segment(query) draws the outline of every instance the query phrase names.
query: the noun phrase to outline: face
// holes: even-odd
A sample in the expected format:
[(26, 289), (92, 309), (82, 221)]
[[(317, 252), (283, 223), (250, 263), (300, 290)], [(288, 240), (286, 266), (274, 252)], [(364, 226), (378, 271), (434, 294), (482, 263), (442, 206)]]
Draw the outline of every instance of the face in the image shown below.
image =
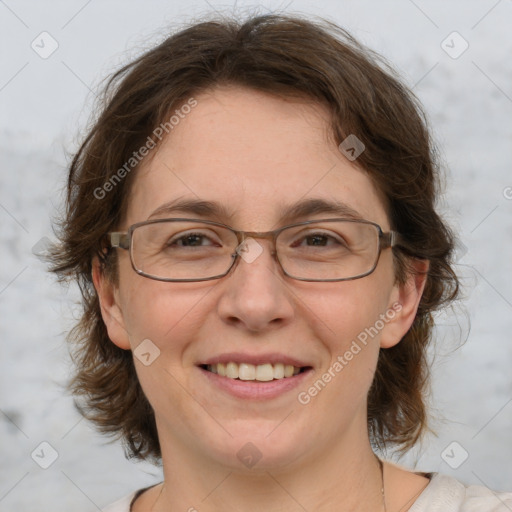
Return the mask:
[[(339, 282), (301, 282), (284, 276), (273, 256), (269, 240), (258, 240), (263, 251), (252, 263), (241, 259), (229, 275), (217, 280), (192, 283), (161, 282), (137, 275), (132, 269), (127, 251), (119, 250), (119, 285), (110, 285), (95, 268), (95, 282), (101, 298), (102, 312), (112, 341), (122, 348), (135, 350), (143, 340), (150, 340), (151, 364), (145, 365), (135, 356), (135, 363), (142, 388), (154, 408), (163, 452), (203, 460), (204, 464), (219, 464), (244, 470), (242, 454), (261, 458), (257, 467), (265, 469), (310, 463), (334, 450), (353, 449), (367, 442), (366, 398), (374, 373), (380, 348), (397, 344), (412, 322), (422, 286), (413, 280), (399, 287), (395, 282), (391, 249), (383, 250), (375, 272), (361, 279)], [(268, 231), (284, 225), (283, 211), (298, 202), (313, 198), (344, 203), (365, 219), (378, 223), (385, 232), (390, 228), (383, 203), (368, 176), (345, 158), (327, 137), (328, 111), (318, 104), (280, 99), (244, 88), (220, 88), (196, 97), (197, 106), (177, 124), (155, 154), (137, 171), (123, 228), (150, 218), (183, 217), (218, 221), (244, 231)], [(279, 374), (279, 362), (303, 368), (299, 375), (263, 382), (237, 380), (207, 371), (203, 365), (220, 361), (259, 364), (272, 363)], [(153, 214), (159, 207), (172, 201), (189, 199), (216, 202), (225, 211), (214, 216), (179, 209)], [(340, 217), (339, 213), (317, 213), (285, 222)]]

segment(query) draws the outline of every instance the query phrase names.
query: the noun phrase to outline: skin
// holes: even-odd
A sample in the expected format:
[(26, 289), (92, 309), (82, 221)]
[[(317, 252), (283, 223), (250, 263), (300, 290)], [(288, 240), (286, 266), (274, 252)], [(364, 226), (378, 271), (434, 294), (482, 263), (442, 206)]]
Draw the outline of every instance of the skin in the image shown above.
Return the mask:
[[(160, 355), (149, 367), (134, 358), (140, 382), (155, 411), (164, 467), (164, 485), (146, 491), (135, 503), (134, 511), (202, 510), (208, 511), (326, 511), (334, 508), (347, 511), (382, 511), (380, 471), (369, 442), (366, 425), (367, 394), (373, 378), (379, 352), (398, 343), (413, 322), (424, 285), (424, 277), (411, 275), (403, 286), (395, 283), (391, 249), (383, 250), (376, 271), (361, 279), (336, 283), (302, 282), (284, 276), (272, 256), (268, 240), (258, 240), (264, 252), (250, 264), (242, 260), (229, 275), (219, 280), (194, 283), (166, 283), (141, 277), (132, 270), (127, 251), (119, 250), (120, 272), (117, 286), (106, 279), (95, 261), (93, 275), (109, 337), (118, 347), (132, 351), (146, 338), (159, 347)], [(367, 175), (343, 156), (327, 135), (329, 111), (315, 103), (274, 97), (248, 89), (225, 86), (197, 96), (198, 104), (175, 128), (137, 172), (122, 230), (149, 217), (158, 206), (178, 197), (219, 201), (230, 213), (229, 217), (212, 218), (240, 230), (265, 231), (281, 226), (280, 207), (308, 197), (341, 200), (386, 231), (390, 228), (383, 201)], [(313, 369), (304, 386), (270, 400), (257, 402), (237, 399), (214, 388), (196, 367), (197, 362), (222, 353), (238, 351), (250, 353), (280, 352), (309, 362)], [(307, 406), (297, 402), (297, 392), (307, 390), (350, 346), (353, 340), (398, 301), (403, 307)], [(408, 510), (412, 499), (429, 483), (425, 477), (385, 462), (386, 510)], [(252, 442), (263, 456), (253, 468), (246, 468), (235, 455), (248, 442)], [(200, 218), (189, 213), (175, 212), (167, 216)], [(338, 217), (322, 213), (308, 218)], [(427, 269), (426, 262), (417, 262), (418, 270)]]

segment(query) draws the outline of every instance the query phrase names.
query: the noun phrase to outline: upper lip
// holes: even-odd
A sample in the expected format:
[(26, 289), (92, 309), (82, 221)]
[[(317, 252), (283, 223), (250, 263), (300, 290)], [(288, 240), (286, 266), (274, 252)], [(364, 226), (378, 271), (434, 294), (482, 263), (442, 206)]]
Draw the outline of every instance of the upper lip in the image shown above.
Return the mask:
[(268, 363), (273, 364), (281, 363), (285, 365), (292, 365), (296, 367), (301, 367), (312, 366), (305, 362), (287, 355), (278, 353), (248, 354), (250, 353), (231, 352), (233, 353), (225, 353), (214, 356), (198, 363), (198, 365), (214, 365), (220, 363), (226, 364), (232, 362), (239, 364), (242, 363), (246, 363), (255, 365), (260, 365)]

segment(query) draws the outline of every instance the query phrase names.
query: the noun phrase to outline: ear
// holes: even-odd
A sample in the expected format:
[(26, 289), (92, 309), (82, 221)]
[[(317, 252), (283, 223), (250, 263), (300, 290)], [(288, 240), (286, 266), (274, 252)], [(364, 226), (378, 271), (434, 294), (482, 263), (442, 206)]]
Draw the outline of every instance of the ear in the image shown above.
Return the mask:
[(381, 333), (381, 337), (380, 344), (381, 348), (388, 348), (397, 345), (410, 328), (416, 316), (418, 307), (426, 282), (429, 266), (429, 260), (413, 260), (409, 263), (412, 265), (413, 271), (409, 271), (406, 281), (401, 284), (397, 283), (394, 288), (390, 296), (390, 301), (388, 305), (387, 321), (384, 328)]
[(97, 257), (94, 257), (92, 264), (92, 274), (93, 282), (99, 299), (102, 317), (107, 329), (108, 335), (111, 341), (120, 348), (127, 350), (131, 348), (128, 333), (125, 326), (124, 318), (119, 298), (119, 290), (111, 280), (105, 275)]

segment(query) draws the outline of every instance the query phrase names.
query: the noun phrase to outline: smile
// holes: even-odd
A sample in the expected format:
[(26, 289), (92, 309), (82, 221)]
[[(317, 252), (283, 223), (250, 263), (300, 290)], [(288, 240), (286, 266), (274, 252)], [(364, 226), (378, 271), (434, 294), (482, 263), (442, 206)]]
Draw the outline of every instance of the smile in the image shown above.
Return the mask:
[(227, 362), (229, 363), (221, 363), (206, 365), (202, 365), (202, 368), (212, 373), (218, 374), (219, 376), (246, 381), (253, 381), (266, 382), (288, 378), (292, 377), (306, 370), (308, 367), (299, 367), (282, 363), (271, 364), (271, 363), (258, 364)]

